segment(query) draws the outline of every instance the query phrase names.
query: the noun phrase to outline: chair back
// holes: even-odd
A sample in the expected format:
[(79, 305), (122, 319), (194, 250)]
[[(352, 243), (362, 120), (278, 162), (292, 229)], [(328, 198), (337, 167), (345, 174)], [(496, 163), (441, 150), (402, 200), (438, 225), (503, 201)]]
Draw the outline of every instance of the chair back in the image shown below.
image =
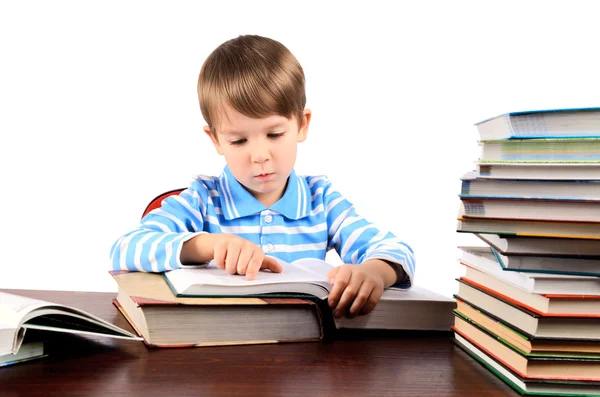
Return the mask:
[(185, 190), (185, 188), (181, 188), (177, 189), (171, 190), (161, 194), (150, 201), (143, 213), (142, 218), (146, 216), (149, 212), (161, 206), (163, 200), (172, 195), (177, 195), (181, 193), (181, 192)]

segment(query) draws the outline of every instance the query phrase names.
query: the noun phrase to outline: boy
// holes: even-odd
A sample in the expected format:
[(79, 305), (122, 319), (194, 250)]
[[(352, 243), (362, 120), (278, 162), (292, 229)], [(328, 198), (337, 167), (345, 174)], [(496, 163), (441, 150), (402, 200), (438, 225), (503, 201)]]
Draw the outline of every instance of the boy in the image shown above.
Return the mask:
[(279, 42), (259, 36), (241, 36), (221, 44), (211, 53), (201, 68), (198, 84), (200, 108), (207, 125), (203, 128), (219, 155), (225, 156), (226, 168), (220, 177), (198, 176), (188, 189), (163, 201), (162, 206), (145, 216), (139, 227), (120, 238), (111, 248), (112, 269), (121, 269), (160, 272), (183, 266), (204, 263), (214, 259), (216, 265), (231, 274), (245, 275), (246, 279), (253, 279), (257, 271), (266, 270), (277, 273), (285, 270), (273, 256), (289, 263), (304, 256), (324, 259), (327, 251), (334, 247), (346, 265), (335, 267), (328, 275), (333, 287), (328, 299), (336, 317), (365, 314), (373, 310), (385, 288), (395, 284), (411, 286), (415, 267), (412, 249), (390, 233), (382, 232), (357, 214), (352, 205), (334, 190), (326, 176), (300, 177), (293, 171), (298, 143), (306, 139), (312, 111), (305, 109), (305, 80), (302, 68), (290, 51)]

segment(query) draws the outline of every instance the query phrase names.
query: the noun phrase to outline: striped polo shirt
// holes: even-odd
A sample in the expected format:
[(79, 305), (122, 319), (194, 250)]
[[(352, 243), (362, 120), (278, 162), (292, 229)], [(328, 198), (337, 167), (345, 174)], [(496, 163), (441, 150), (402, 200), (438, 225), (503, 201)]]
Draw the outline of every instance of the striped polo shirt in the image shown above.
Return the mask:
[(389, 232), (381, 230), (358, 214), (351, 203), (333, 188), (326, 176), (299, 176), (293, 171), (289, 178), (285, 192), (281, 199), (268, 208), (262, 204), (237, 181), (227, 166), (220, 177), (199, 175), (186, 190), (163, 200), (161, 207), (150, 212), (141, 221), (140, 226), (118, 239), (113, 245), (111, 251), (112, 269), (117, 270), (160, 272), (183, 267), (180, 261), (180, 252), (184, 242), (201, 233), (226, 233), (238, 235), (258, 245), (266, 255), (274, 256), (288, 263), (301, 258), (316, 258), (324, 260), (328, 249), (335, 249), (345, 264), (359, 264), (371, 258), (378, 258), (401, 266), (410, 280), (398, 286), (408, 287), (412, 283), (415, 267), (414, 253), (410, 247)]

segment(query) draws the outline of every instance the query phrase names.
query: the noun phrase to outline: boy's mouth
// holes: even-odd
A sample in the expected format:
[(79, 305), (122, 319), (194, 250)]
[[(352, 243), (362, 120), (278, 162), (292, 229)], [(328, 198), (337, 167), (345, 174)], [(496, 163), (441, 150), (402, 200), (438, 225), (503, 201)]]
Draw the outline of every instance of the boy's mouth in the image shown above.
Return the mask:
[(256, 176), (254, 177), (262, 181), (270, 179), (274, 174), (275, 173), (263, 173)]

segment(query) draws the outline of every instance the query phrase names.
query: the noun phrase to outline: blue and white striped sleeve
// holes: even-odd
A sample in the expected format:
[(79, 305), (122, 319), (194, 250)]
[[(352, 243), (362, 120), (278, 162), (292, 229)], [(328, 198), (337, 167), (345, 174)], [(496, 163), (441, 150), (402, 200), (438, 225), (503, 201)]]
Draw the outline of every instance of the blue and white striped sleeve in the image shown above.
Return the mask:
[(161, 272), (181, 267), (180, 256), (181, 249), (184, 242), (203, 232), (206, 215), (206, 204), (208, 200), (208, 189), (201, 181), (195, 180), (189, 188), (177, 195), (170, 196), (163, 201), (161, 207), (152, 211), (141, 220), (139, 227), (120, 237), (113, 245), (110, 253), (113, 270), (123, 270), (153, 272)]
[(411, 247), (390, 232), (382, 231), (373, 224), (358, 214), (352, 204), (333, 188), (329, 180), (325, 179), (323, 183), (323, 204), (327, 220), (328, 230), (329, 247), (335, 249), (345, 264), (360, 264), (369, 259), (381, 259), (401, 267), (408, 276), (408, 280), (401, 280), (394, 286), (405, 287), (411, 287), (414, 278), (415, 266), (414, 254)]

